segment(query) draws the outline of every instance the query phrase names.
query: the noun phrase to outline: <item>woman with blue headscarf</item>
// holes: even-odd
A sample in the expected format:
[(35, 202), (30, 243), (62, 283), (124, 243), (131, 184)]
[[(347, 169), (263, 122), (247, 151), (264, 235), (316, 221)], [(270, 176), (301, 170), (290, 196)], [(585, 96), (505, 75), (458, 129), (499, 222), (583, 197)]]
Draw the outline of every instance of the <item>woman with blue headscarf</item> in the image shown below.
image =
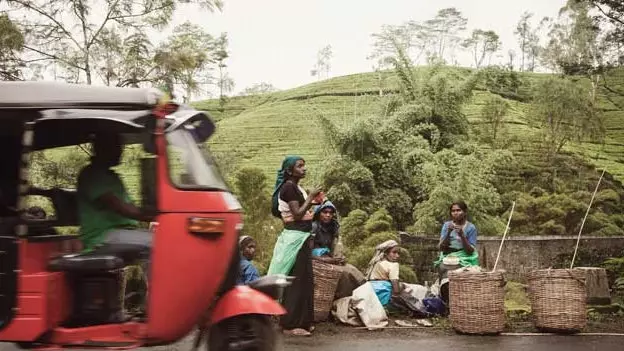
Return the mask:
[(280, 321), (281, 326), (286, 334), (302, 336), (307, 336), (311, 335), (314, 312), (313, 289), (314, 289), (310, 239), (312, 226), (313, 213), (311, 209), (314, 199), (322, 192), (317, 188), (308, 195), (298, 182), (306, 176), (305, 162), (301, 156), (288, 156), (284, 160), (278, 174), (273, 194), (272, 209), (273, 215), (283, 220), (284, 228), (277, 240), (267, 275), (276, 274), (284, 274), (296, 277), (291, 286), (287, 288), (281, 302), (287, 311)]
[(340, 225), (338, 221), (338, 211), (331, 201), (327, 200), (316, 208), (313, 220), (312, 234), (314, 247), (312, 251), (313, 259), (340, 266), (342, 273), (336, 289), (335, 299), (351, 296), (353, 291), (358, 287), (366, 282), (365, 276), (354, 266), (347, 263), (341, 249), (339, 233)]
[(344, 263), (344, 258), (340, 255), (335, 255), (335, 249), (339, 236), (340, 225), (337, 218), (337, 210), (331, 201), (327, 200), (315, 208), (312, 225), (313, 247), (313, 251), (312, 252), (314, 257), (321, 257), (325, 261), (329, 263), (340, 264)]

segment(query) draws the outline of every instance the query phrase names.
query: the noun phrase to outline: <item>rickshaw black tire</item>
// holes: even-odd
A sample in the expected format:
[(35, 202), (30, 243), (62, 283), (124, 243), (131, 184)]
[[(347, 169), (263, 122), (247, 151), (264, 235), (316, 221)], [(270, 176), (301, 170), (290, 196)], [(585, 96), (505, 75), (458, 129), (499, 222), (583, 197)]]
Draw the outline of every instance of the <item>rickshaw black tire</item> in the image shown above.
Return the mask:
[(229, 351), (234, 349), (230, 347), (229, 337), (233, 330), (239, 327), (251, 329), (254, 334), (260, 336), (255, 345), (251, 347), (242, 349), (238, 348), (236, 350), (255, 351), (274, 351), (278, 350), (278, 334), (269, 316), (259, 315), (241, 315), (225, 320), (211, 327), (207, 344), (207, 351)]

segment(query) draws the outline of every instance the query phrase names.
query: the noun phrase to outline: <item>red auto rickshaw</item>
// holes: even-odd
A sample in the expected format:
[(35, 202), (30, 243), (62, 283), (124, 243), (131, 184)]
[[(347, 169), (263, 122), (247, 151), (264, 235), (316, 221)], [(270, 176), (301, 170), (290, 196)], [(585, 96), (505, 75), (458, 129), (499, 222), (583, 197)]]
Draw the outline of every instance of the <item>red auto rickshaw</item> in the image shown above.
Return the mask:
[[(276, 301), (290, 280), (283, 276), (266, 277), (249, 286), (236, 286), (239, 263), (237, 240), (242, 228), (241, 206), (228, 189), (204, 144), (215, 131), (215, 125), (207, 114), (187, 106), (164, 101), (162, 92), (150, 89), (100, 87), (47, 82), (2, 82), (0, 86), (0, 231), (0, 342), (13, 342), (21, 348), (66, 347), (128, 349), (137, 347), (171, 344), (199, 327), (195, 347), (207, 338), (208, 350), (274, 350), (277, 334), (272, 327), (271, 316), (284, 314), (285, 310)], [(35, 151), (88, 143), (93, 134), (102, 131), (119, 134), (127, 145), (140, 145), (143, 150), (139, 172), (141, 206), (157, 213), (151, 257), (151, 267), (146, 302), (147, 317), (111, 321), (109, 316), (119, 308), (120, 292), (120, 270), (130, 264), (119, 257), (82, 253), (75, 248), (80, 236), (55, 234), (54, 228), (78, 225), (75, 189), (35, 189), (29, 182), (29, 154)], [(23, 215), (26, 197), (32, 195), (47, 196), (53, 204), (55, 214), (52, 219), (32, 220)], [(98, 293), (98, 299), (92, 297), (94, 291)]]

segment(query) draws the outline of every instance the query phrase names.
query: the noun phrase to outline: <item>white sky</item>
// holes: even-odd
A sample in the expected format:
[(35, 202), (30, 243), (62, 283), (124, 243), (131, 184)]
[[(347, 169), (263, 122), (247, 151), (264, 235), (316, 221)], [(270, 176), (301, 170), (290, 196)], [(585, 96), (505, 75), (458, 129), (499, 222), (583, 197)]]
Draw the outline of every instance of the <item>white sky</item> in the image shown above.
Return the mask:
[[(175, 25), (188, 21), (201, 26), (214, 37), (223, 32), (228, 33), (230, 45), (229, 73), (236, 83), (234, 94), (255, 83), (268, 82), (280, 89), (292, 88), (317, 80), (309, 74), (315, 63), (318, 50), (328, 44), (332, 46), (333, 54), (330, 77), (372, 71), (372, 63), (365, 58), (371, 53), (372, 34), (379, 32), (383, 24), (400, 24), (408, 20), (423, 21), (433, 18), (440, 9), (456, 6), (468, 20), (468, 32), (475, 28), (493, 30), (500, 35), (503, 46), (500, 59), (493, 59), (492, 63), (507, 62), (506, 55), (509, 48), (519, 52), (517, 41), (513, 33), (521, 14), (527, 10), (534, 13), (533, 25), (546, 16), (555, 17), (566, 0), (352, 0), (224, 0), (225, 4), (222, 12), (199, 11), (196, 6), (183, 5), (179, 7), (169, 28), (161, 32), (151, 31), (150, 37), (156, 43), (165, 38)], [(457, 57), (461, 65), (470, 66), (474, 60), (466, 53)], [(207, 98), (206, 94), (196, 95), (192, 99)], [(50, 79), (48, 72), (45, 79)]]
[[(229, 71), (236, 84), (235, 92), (262, 81), (271, 83), (281, 89), (296, 87), (317, 80), (309, 74), (315, 62), (317, 50), (328, 44), (332, 46), (334, 55), (331, 64), (331, 76), (338, 76), (371, 70), (371, 62), (366, 59), (371, 50), (371, 34), (379, 31), (383, 24), (399, 24), (407, 20), (424, 21), (433, 17), (440, 8), (457, 7), (468, 20), (468, 29), (492, 29), (500, 35), (504, 46), (502, 54), (511, 48), (519, 52), (513, 32), (522, 12), (526, 10), (535, 13), (534, 24), (546, 16), (555, 16), (566, 0), (524, 0), (520, 1), (504, 0), (382, 0), (225, 0), (224, 12), (211, 14), (186, 7), (178, 10), (173, 25), (189, 20), (200, 25), (213, 35), (227, 31), (230, 41), (231, 58), (229, 62)], [(460, 60), (461, 65), (470, 65), (471, 59)]]

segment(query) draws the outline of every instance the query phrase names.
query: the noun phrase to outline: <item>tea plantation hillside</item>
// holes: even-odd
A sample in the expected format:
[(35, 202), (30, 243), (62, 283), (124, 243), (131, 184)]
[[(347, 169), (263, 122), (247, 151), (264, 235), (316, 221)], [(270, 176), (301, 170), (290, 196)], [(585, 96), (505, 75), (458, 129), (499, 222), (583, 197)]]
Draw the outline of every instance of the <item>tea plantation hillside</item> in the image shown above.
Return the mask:
[[(398, 90), (398, 81), (392, 70), (381, 74), (383, 95), (380, 96), (379, 74), (371, 72), (338, 77), (288, 90), (256, 96), (232, 97), (221, 110), (217, 99), (192, 103), (195, 107), (209, 112), (218, 122), (217, 133), (210, 143), (211, 148), (227, 168), (246, 166), (260, 167), (272, 180), (284, 154), (299, 154), (305, 158), (314, 181), (318, 176), (321, 161), (333, 152), (325, 143), (324, 136), (316, 117), (322, 114), (337, 124), (347, 124), (365, 116), (384, 116), (384, 104), (390, 95)], [(568, 144), (564, 151), (572, 156), (581, 156), (585, 167), (605, 168), (617, 180), (624, 181), (624, 111), (619, 107), (624, 106), (624, 97), (602, 88), (599, 93), (600, 108), (604, 111), (606, 137), (603, 143)], [(528, 97), (532, 86), (541, 79), (546, 78), (547, 74), (519, 73), (522, 83), (518, 96), (505, 99), (512, 105), (505, 122), (511, 136), (516, 141), (509, 146), (522, 161), (506, 172), (509, 177), (520, 179), (525, 171), (539, 172), (541, 168), (550, 166), (540, 160), (541, 151), (533, 138), (541, 131), (531, 124), (528, 117)], [(474, 130), (478, 129), (481, 122), (481, 108), (491, 93), (480, 85), (464, 111)], [(611, 72), (607, 79), (609, 88), (624, 91), (624, 71)], [(471, 73), (471, 69), (459, 68), (445, 68), (459, 80)], [(429, 68), (419, 66), (417, 74)], [(579, 158), (573, 157), (577, 163)]]
[[(339, 125), (345, 125), (369, 116), (384, 118), (384, 106), (398, 90), (398, 82), (393, 70), (381, 73), (383, 95), (379, 91), (379, 74), (365, 73), (339, 77), (288, 90), (263, 95), (230, 98), (221, 111), (218, 99), (192, 103), (195, 107), (209, 112), (218, 123), (217, 131), (209, 144), (225, 174), (230, 176), (237, 167), (252, 166), (262, 169), (271, 183), (285, 154), (299, 154), (307, 160), (310, 176), (306, 183), (317, 183), (320, 179), (323, 161), (335, 152), (327, 145), (317, 117), (322, 115)], [(511, 107), (505, 121), (508, 128), (511, 149), (517, 161), (499, 173), (499, 182), (506, 183), (507, 187), (529, 192), (536, 181), (553, 177), (570, 184), (576, 182), (579, 190), (591, 191), (599, 175), (594, 168), (607, 168), (609, 179), (619, 183), (614, 186), (624, 192), (620, 183), (624, 180), (624, 109), (624, 97), (608, 90), (624, 91), (624, 71), (614, 71), (607, 78), (607, 88), (602, 88), (599, 93), (600, 106), (604, 113), (606, 137), (602, 143), (567, 144), (563, 160), (554, 166), (544, 159), (539, 143), (534, 136), (539, 134), (540, 129), (531, 125), (528, 116), (528, 98), (532, 85), (548, 76), (541, 74), (521, 73), (522, 84), (518, 96), (511, 96), (505, 99)], [(45, 151), (47, 161), (37, 163), (46, 169), (44, 177), (33, 181), (40, 186), (55, 186), (74, 187), (77, 172), (89, 159), (87, 153), (76, 147)], [(134, 198), (139, 199), (138, 158), (140, 154), (137, 147), (131, 147), (124, 155), (124, 159), (118, 170)], [(482, 86), (478, 86), (471, 100), (463, 109), (475, 132), (481, 128), (481, 109), (491, 93)], [(463, 68), (445, 68), (459, 80), (468, 76), (472, 70)], [(429, 68), (419, 67), (416, 73), (421, 73)]]

